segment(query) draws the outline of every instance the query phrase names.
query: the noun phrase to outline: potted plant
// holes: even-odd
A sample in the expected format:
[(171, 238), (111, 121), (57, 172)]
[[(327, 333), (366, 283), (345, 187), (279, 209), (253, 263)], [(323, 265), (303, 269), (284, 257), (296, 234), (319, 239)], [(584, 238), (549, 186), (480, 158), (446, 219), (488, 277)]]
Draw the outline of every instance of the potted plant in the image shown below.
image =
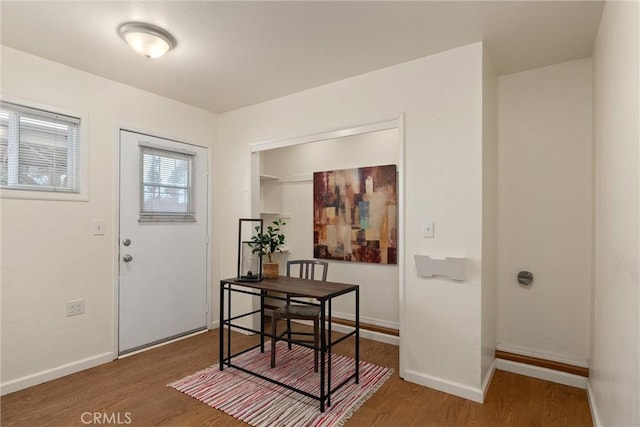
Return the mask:
[(272, 259), (272, 254), (276, 252), (282, 252), (282, 249), (285, 245), (285, 236), (281, 231), (281, 227), (287, 224), (280, 219), (274, 221), (267, 227), (265, 232), (261, 232), (260, 227), (255, 227), (256, 234), (251, 237), (251, 245), (253, 248), (252, 252), (267, 257), (268, 261), (263, 263), (264, 277), (268, 279), (276, 279), (279, 275), (279, 264)]

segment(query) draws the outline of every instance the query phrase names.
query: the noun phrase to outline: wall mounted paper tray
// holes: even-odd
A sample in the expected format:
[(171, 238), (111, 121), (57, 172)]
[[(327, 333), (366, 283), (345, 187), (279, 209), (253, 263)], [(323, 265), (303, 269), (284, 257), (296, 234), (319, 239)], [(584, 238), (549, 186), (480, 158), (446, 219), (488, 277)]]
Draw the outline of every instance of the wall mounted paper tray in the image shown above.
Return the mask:
[(465, 262), (466, 258), (461, 258), (449, 257), (442, 259), (434, 259), (425, 255), (416, 255), (414, 257), (418, 275), (423, 277), (444, 276), (450, 279), (464, 281), (465, 279)]

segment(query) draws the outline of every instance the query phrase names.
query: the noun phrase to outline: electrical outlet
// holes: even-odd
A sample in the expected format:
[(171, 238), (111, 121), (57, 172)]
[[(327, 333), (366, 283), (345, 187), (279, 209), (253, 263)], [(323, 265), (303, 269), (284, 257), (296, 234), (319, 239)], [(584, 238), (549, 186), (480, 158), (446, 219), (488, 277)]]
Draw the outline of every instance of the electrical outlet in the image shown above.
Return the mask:
[(85, 300), (83, 299), (76, 299), (78, 300), (74, 300), (68, 301), (66, 303), (66, 309), (67, 317), (82, 314), (84, 313), (85, 305)]

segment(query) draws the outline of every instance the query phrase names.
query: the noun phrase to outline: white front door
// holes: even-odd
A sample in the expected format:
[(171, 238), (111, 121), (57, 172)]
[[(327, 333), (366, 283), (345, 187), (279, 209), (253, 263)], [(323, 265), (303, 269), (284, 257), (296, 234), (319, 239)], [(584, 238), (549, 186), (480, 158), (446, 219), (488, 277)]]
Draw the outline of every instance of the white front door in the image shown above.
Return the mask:
[(133, 132), (120, 130), (120, 219), (119, 242), (119, 355), (176, 337), (207, 328), (207, 287), (208, 149)]

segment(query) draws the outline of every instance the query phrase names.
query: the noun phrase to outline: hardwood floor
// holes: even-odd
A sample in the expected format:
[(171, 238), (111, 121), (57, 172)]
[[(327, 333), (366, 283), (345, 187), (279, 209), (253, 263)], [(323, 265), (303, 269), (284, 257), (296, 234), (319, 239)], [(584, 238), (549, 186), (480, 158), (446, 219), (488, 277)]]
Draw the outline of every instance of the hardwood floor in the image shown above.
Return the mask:
[[(170, 388), (165, 385), (215, 363), (218, 359), (218, 329), (206, 333), (122, 359), (56, 380), (4, 396), (0, 400), (2, 426), (81, 426), (95, 424), (114, 424), (138, 426), (240, 426), (245, 424), (227, 415)], [(361, 358), (369, 362), (394, 368), (396, 372), (354, 415), (345, 425), (350, 427), (392, 426), (593, 426), (585, 390), (574, 388), (501, 371), (496, 371), (483, 405), (404, 381), (398, 377), (398, 347), (362, 338), (361, 343)], [(244, 346), (257, 341), (257, 337), (234, 334), (235, 345)], [(348, 340), (333, 348), (335, 353), (351, 355), (353, 344)]]

